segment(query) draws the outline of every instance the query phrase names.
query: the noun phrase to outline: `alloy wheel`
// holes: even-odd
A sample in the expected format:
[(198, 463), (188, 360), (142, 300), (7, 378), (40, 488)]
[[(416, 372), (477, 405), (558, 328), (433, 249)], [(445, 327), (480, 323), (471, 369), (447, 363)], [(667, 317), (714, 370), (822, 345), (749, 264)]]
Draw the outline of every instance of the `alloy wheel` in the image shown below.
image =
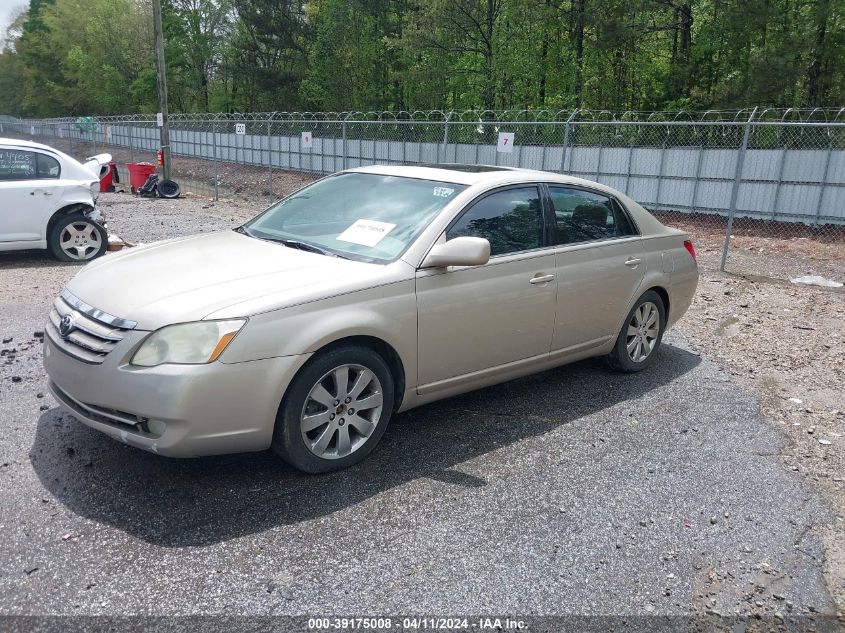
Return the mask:
[(67, 225), (62, 231), (59, 241), (61, 250), (71, 259), (82, 261), (87, 260), (95, 256), (101, 248), (103, 239), (101, 233), (93, 223), (85, 221), (78, 221)]
[(629, 358), (636, 363), (643, 362), (652, 353), (660, 332), (660, 312), (654, 303), (648, 301), (641, 304), (634, 312), (628, 324), (626, 339), (626, 347)]
[(315, 455), (323, 459), (337, 459), (346, 457), (363, 446), (373, 433), (382, 415), (383, 401), (382, 386), (376, 374), (362, 365), (346, 364), (329, 371), (312, 387), (303, 406), (300, 423), (301, 433), (307, 447)]

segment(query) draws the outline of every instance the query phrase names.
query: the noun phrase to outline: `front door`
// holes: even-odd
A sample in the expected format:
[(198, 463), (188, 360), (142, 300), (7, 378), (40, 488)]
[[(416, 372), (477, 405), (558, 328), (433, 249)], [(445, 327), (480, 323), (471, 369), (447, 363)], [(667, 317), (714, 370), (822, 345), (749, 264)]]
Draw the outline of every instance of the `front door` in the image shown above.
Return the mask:
[(443, 240), (465, 235), (482, 237), (491, 242), (491, 260), (483, 266), (424, 269), (417, 272), (418, 340), (418, 383), (421, 387), (524, 359), (548, 354), (552, 336), (556, 300), (555, 255), (546, 243), (542, 206), (538, 186), (522, 186), (494, 191), (472, 203), (447, 230)]
[[(36, 241), (43, 238), (43, 232), (49, 212), (53, 210), (56, 200), (61, 197), (62, 190), (58, 178), (58, 170), (54, 177), (50, 176), (39, 178), (38, 161), (40, 153), (12, 148), (0, 148), (0, 241), (6, 242)], [(58, 165), (53, 158), (48, 159)]]

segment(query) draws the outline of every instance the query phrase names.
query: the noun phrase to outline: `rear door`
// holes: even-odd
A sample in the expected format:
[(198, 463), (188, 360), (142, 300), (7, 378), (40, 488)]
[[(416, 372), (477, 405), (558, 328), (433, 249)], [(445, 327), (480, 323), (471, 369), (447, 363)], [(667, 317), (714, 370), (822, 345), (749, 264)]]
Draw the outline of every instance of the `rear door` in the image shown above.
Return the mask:
[(615, 337), (644, 275), (645, 261), (642, 242), (635, 225), (623, 207), (613, 197), (585, 188), (549, 184), (548, 191), (555, 222), (555, 270), (558, 286), (557, 304), (552, 351), (578, 351), (600, 346)]
[(40, 152), (20, 149), (12, 147), (0, 147), (0, 242), (37, 241), (43, 239), (47, 221), (61, 199), (63, 188), (60, 178), (60, 165), (56, 159)]

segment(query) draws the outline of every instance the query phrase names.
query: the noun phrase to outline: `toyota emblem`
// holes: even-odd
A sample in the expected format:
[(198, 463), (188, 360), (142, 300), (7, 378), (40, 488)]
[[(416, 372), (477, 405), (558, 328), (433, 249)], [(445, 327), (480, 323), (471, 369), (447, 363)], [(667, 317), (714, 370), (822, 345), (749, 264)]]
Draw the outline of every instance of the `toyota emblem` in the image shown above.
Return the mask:
[(68, 313), (63, 316), (60, 321), (58, 329), (59, 333), (63, 338), (67, 338), (75, 328), (74, 318), (72, 314)]

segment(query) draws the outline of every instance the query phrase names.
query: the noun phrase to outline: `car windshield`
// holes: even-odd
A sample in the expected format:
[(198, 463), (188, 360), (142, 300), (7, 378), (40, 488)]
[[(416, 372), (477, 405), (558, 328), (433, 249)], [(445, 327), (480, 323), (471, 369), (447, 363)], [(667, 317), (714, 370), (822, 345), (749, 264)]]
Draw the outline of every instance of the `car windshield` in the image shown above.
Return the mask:
[(373, 262), (389, 262), (400, 256), (426, 226), (447, 203), (467, 187), (457, 184), (402, 177), (362, 173), (347, 173), (323, 179), (280, 201), (242, 227), (243, 232), (253, 237), (281, 242), (290, 247)]

